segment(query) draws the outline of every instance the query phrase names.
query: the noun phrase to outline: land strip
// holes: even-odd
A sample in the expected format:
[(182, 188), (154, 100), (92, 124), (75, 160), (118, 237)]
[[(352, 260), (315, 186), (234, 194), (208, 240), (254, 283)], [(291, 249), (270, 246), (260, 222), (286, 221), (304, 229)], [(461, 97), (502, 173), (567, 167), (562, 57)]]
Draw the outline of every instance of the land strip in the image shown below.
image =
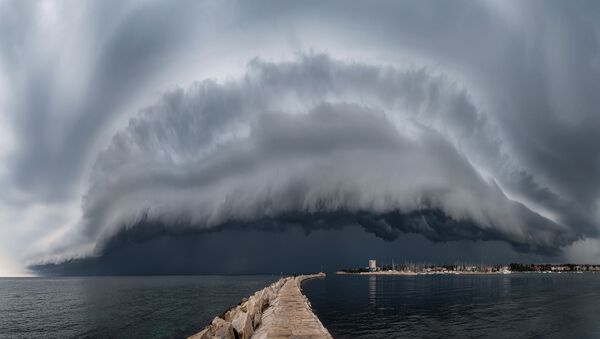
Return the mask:
[(301, 292), (301, 283), (306, 280), (325, 277), (324, 273), (283, 278), (251, 296), (243, 299), (240, 304), (226, 311), (221, 315), (214, 318), (210, 325), (187, 339), (230, 338), (302, 338), (323, 339), (332, 337), (313, 312), (309, 301)]

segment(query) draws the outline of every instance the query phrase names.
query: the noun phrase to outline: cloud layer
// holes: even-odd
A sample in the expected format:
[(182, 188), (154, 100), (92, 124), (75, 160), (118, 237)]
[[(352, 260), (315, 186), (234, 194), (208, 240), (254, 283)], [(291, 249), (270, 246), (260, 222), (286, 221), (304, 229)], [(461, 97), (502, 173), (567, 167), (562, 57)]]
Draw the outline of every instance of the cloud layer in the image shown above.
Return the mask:
[(430, 74), (426, 69), (399, 70), (393, 67), (341, 62), (322, 54), (300, 55), (294, 62), (276, 63), (253, 60), (243, 78), (218, 84), (209, 80), (166, 94), (159, 103), (144, 110), (113, 137), (109, 146), (98, 158), (92, 172), (91, 187), (84, 197), (82, 231), (100, 252), (104, 243), (127, 227), (135, 227), (142, 221), (158, 221), (167, 228), (204, 230), (234, 224), (281, 227), (292, 224), (321, 228), (359, 224), (368, 231), (386, 239), (395, 239), (402, 232), (419, 233), (434, 241), (466, 239), (505, 240), (521, 250), (552, 251), (577, 239), (583, 232), (543, 217), (522, 204), (507, 198), (496, 182), (515, 175), (528, 176), (525, 171), (511, 172), (518, 167), (504, 151), (495, 125), (470, 101), (468, 93), (442, 76)]
[(160, 226), (156, 234), (220, 229), (233, 225), (274, 230), (299, 225), (309, 230), (355, 224), (385, 239), (394, 239), (406, 232), (416, 232), (432, 240), (493, 239), (507, 242), (517, 250), (556, 255), (563, 250), (567, 258), (596, 258), (600, 215), (600, 114), (600, 24), (596, 21), (600, 8), (594, 1), (569, 4), (559, 1), (452, 1), (384, 1), (374, 5), (363, 1), (321, 1), (286, 4), (270, 1), (180, 1), (176, 3), (111, 1), (76, 3), (58, 0), (32, 3), (17, 1), (0, 2), (0, 272), (22, 268), (28, 259), (57, 260), (103, 252), (115, 238), (151, 222)]

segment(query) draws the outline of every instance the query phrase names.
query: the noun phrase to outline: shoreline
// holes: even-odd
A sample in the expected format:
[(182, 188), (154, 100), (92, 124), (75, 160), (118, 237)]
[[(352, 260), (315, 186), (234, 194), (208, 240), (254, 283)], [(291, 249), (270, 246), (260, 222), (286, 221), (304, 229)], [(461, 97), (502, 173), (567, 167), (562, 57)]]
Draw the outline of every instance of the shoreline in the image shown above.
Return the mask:
[(353, 273), (349, 272), (337, 271), (335, 275), (374, 275), (391, 276), (389, 275), (398, 276), (406, 276), (429, 275), (501, 275), (510, 274), (512, 273), (496, 272), (414, 272), (392, 271), (387, 271), (365, 272), (359, 272)]
[(338, 271), (334, 273), (337, 275), (358, 275), (375, 276), (379, 275), (384, 276), (409, 276), (426, 275), (424, 276), (433, 275), (499, 275), (522, 274), (585, 274), (583, 273), (592, 274), (598, 274), (599, 272), (592, 271), (588, 272), (584, 271), (568, 272), (559, 272), (537, 271), (527, 271), (505, 272), (413, 272), (391, 271), (362, 272), (348, 272)]

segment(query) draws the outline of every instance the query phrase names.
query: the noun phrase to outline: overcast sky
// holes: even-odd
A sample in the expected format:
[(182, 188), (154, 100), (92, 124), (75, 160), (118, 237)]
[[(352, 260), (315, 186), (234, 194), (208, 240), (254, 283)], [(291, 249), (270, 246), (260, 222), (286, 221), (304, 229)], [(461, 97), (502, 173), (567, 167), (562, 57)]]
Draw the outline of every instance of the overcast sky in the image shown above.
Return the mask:
[[(409, 260), (546, 261), (600, 262), (600, 22), (600, 4), (594, 1), (352, 1), (5, 1), (0, 1), (0, 275), (24, 274), (31, 265), (80, 263), (73, 269), (103, 267), (102, 272), (149, 272), (130, 268), (143, 259), (159, 273), (177, 257), (191, 260), (175, 271), (210, 272), (207, 262), (219, 262), (219, 253), (229, 246), (238, 248), (222, 258), (222, 273), (280, 270), (283, 262), (298, 270), (312, 267), (315, 257), (298, 255), (308, 247), (330, 265), (346, 265), (375, 255)], [(261, 249), (272, 245), (279, 258), (270, 260)]]

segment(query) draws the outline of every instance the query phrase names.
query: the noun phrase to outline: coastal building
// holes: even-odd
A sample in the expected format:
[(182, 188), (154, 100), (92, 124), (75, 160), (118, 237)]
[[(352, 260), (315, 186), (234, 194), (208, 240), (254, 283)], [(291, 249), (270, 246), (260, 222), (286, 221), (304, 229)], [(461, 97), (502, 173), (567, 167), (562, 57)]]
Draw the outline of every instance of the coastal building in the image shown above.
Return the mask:
[(376, 260), (372, 259), (368, 261), (368, 267), (370, 271), (376, 271), (377, 269)]

